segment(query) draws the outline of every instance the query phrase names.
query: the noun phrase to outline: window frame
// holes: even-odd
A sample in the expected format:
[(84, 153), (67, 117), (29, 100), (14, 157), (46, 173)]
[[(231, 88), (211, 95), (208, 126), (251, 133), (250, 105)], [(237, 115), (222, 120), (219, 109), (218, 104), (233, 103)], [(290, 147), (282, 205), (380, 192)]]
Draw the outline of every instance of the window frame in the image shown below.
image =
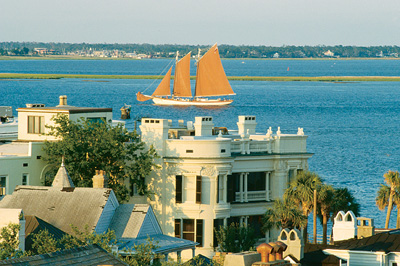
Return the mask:
[(202, 198), (201, 200), (202, 192), (202, 176), (198, 175), (197, 177), (196, 175), (196, 204), (202, 204)]
[(28, 114), (27, 123), (27, 133), (30, 134), (44, 134), (45, 132), (45, 121), (44, 116), (29, 116)]

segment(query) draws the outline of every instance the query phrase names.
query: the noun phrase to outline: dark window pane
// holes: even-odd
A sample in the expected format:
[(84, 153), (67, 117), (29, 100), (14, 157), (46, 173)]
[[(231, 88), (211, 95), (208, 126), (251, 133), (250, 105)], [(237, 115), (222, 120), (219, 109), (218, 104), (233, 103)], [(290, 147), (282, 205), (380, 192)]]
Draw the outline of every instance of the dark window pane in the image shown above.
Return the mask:
[(201, 200), (202, 184), (202, 178), (201, 176), (197, 176), (196, 179), (196, 203), (201, 204)]
[(196, 220), (196, 242), (198, 242), (200, 247), (204, 246), (203, 245), (203, 220)]

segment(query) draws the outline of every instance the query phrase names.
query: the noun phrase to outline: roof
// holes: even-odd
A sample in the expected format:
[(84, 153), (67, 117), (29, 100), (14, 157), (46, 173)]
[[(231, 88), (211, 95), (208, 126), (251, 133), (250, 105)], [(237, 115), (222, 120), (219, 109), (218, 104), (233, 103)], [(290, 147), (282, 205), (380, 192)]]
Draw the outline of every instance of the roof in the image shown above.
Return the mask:
[(85, 266), (112, 265), (116, 266), (123, 265), (128, 265), (112, 255), (97, 245), (90, 245), (86, 246), (80, 247), (77, 248), (59, 251), (51, 253), (27, 257), (16, 259), (12, 259), (0, 261), (0, 265), (22, 265), (26, 266), (31, 265), (72, 265), (78, 266), (80, 265)]
[[(182, 250), (187, 249), (195, 248), (195, 246), (199, 244), (195, 242), (188, 240), (183, 239), (161, 234), (150, 236), (150, 240), (159, 248), (154, 249), (155, 254), (168, 252), (168, 253)], [(135, 245), (147, 244), (149, 237), (142, 237), (134, 239), (127, 241), (119, 247), (120, 253), (124, 254), (123, 249), (132, 249), (133, 251)]]
[(366, 251), (375, 252), (379, 251), (387, 253), (394, 252), (400, 252), (400, 229), (394, 230), (373, 235), (374, 236), (367, 237), (360, 239), (354, 239), (336, 242), (334, 246), (327, 248), (331, 249), (350, 250)]
[(306, 244), (304, 250), (304, 256), (300, 261), (302, 266), (331, 266), (335, 265), (339, 266), (340, 264), (340, 259), (333, 255), (330, 255), (324, 254), (322, 250), (330, 247), (329, 245), (317, 244)]
[(67, 233), (72, 233), (70, 225), (75, 225), (82, 231), (87, 223), (89, 230), (94, 230), (106, 204), (110, 198), (118, 204), (113, 191), (109, 188), (66, 188), (62, 189), (55, 187), (33, 186), (17, 186), (13, 193), (4, 197), (0, 202), (0, 208), (16, 208), (23, 209), (25, 215), (34, 215), (49, 223)]
[(66, 188), (67, 187), (71, 188), (75, 186), (74, 185), (73, 182), (68, 173), (65, 166), (64, 162), (64, 158), (63, 156), (61, 165), (52, 183), (52, 187)]
[(74, 113), (83, 113), (104, 112), (112, 112), (112, 108), (103, 108), (83, 107), (78, 107), (66, 105), (62, 106), (52, 107), (44, 107), (24, 108), (18, 108), (17, 111), (19, 112), (23, 111), (34, 112), (41, 112), (45, 111), (52, 112), (66, 112), (71, 114)]
[(42, 230), (46, 230), (48, 231), (50, 235), (52, 235), (54, 239), (58, 240), (62, 238), (66, 233), (50, 224), (37, 217), (28, 215), (29, 216), (25, 216), (25, 249), (28, 250), (32, 250), (33, 238), (34, 234), (40, 233), (38, 232)]
[(123, 204), (118, 206), (109, 227), (110, 230), (114, 230), (116, 235), (117, 239), (124, 238), (128, 239), (132, 238), (152, 236), (153, 235), (162, 234), (162, 231), (157, 221), (151, 208), (148, 204)]
[(182, 264), (182, 266), (205, 266), (212, 265), (212, 260), (205, 256), (201, 254), (198, 255)]

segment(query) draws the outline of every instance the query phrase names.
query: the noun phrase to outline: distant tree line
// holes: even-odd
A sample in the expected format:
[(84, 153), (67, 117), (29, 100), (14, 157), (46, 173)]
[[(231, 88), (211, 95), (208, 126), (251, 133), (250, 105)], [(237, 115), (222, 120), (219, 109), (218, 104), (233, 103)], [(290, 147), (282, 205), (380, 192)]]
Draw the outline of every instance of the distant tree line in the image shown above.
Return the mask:
[[(322, 45), (316, 46), (287, 46), (275, 47), (271, 46), (219, 45), (219, 51), (222, 58), (320, 58), (324, 57), (357, 58), (399, 57), (400, 52), (400, 46), (344, 46), (340, 45), (332, 46), (326, 46)], [(188, 45), (166, 44), (159, 45), (149, 44), (120, 44), (116, 43), (112, 44), (102, 43), (93, 44), (89, 43), (63, 43), (23, 42), (0, 42), (0, 54), (5, 54), (5, 52), (13, 51), (12, 55), (24, 55), (29, 53), (26, 51), (34, 51), (34, 48), (45, 48), (57, 51), (57, 54), (65, 54), (77, 51), (86, 50), (95, 50), (99, 51), (106, 50), (119, 50), (128, 53), (146, 54), (155, 57), (171, 58), (175, 56), (176, 50), (183, 54), (187, 53), (191, 50), (192, 54), (197, 54), (199, 48), (205, 50), (211, 46), (197, 45)], [(25, 53), (19, 53), (25, 48)]]

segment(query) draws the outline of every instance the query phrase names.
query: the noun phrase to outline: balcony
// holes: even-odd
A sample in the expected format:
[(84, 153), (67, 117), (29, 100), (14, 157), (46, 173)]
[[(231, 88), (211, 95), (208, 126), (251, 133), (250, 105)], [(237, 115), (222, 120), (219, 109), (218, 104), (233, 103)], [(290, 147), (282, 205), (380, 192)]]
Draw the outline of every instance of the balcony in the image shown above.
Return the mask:
[[(247, 193), (245, 192), (236, 192), (235, 195), (235, 202), (246, 202), (263, 201), (267, 201), (271, 200), (269, 199), (271, 191), (248, 191)], [(247, 201), (246, 198), (246, 193), (247, 195)]]

